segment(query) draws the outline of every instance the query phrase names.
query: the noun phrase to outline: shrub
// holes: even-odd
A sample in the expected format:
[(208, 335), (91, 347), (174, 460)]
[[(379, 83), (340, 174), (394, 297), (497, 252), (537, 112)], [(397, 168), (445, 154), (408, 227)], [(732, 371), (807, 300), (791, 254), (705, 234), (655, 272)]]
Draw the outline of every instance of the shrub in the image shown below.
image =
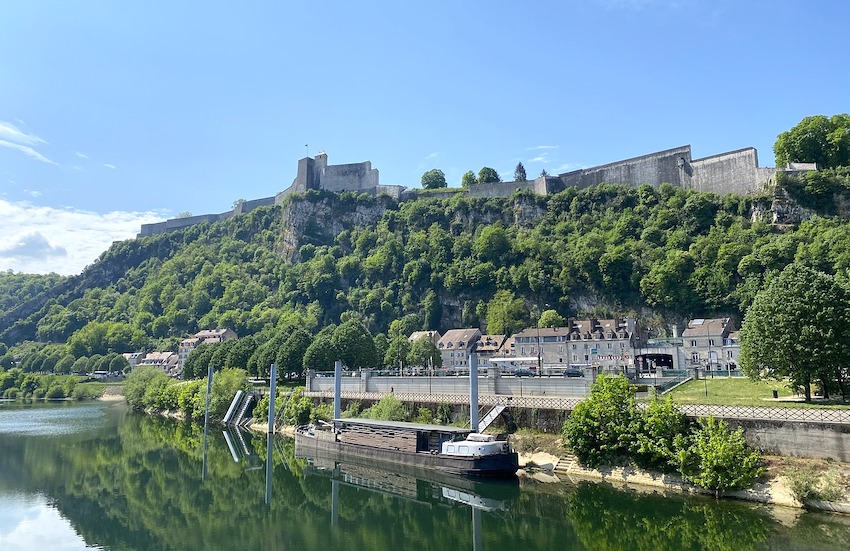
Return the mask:
[(329, 422), (333, 419), (333, 403), (321, 403), (312, 409), (310, 416), (310, 421), (315, 422), (318, 420)]
[(81, 400), (92, 399), (97, 395), (95, 391), (88, 385), (83, 384), (81, 385), (76, 385), (73, 390), (73, 398), (78, 401)]
[(210, 402), (210, 418), (223, 419), (237, 391), (248, 389), (247, 376), (247, 372), (242, 369), (224, 369), (214, 373), (213, 378)]
[(801, 502), (808, 499), (813, 500), (835, 501), (843, 498), (843, 492), (841, 488), (838, 473), (833, 467), (823, 473), (819, 472), (813, 465), (805, 465), (800, 467), (791, 467), (784, 473), (788, 481), (789, 487), (796, 498)]
[(390, 394), (383, 397), (380, 401), (363, 412), (363, 417), (378, 420), (401, 421), (406, 421), (409, 417), (409, 413), (403, 403), (394, 395)]
[(260, 420), (267, 420), (268, 416), (269, 401), (270, 403), (269, 395), (263, 395), (259, 400), (253, 411), (253, 418)]
[(65, 391), (62, 386), (54, 385), (46, 392), (45, 397), (46, 399), (50, 400), (65, 399), (66, 395)]
[(359, 416), (362, 410), (362, 406), (361, 402), (357, 401), (351, 401), (345, 410), (341, 413), (341, 417), (346, 418), (355, 418)]
[(742, 428), (730, 432), (726, 422), (712, 417), (700, 418), (696, 429), (692, 434), (689, 441), (682, 437), (677, 438), (677, 459), (680, 471), (685, 479), (701, 487), (714, 491), (716, 497), (723, 491), (743, 488), (764, 472), (759, 451), (750, 448), (744, 439)]
[(20, 392), (18, 388), (9, 388), (4, 391), (3, 396), (4, 398), (9, 399), (17, 399), (18, 397)]
[(593, 467), (603, 464), (617, 464), (627, 458), (633, 443), (639, 415), (636, 408), (633, 394), (625, 377), (609, 377), (602, 374), (592, 385), (589, 397), (578, 404), (573, 410), (563, 427), (563, 435), (567, 446), (583, 464)]
[(417, 413), (414, 419), (413, 418), (414, 422), (421, 423), (430, 424), (434, 423), (434, 418), (432, 412), (427, 407), (421, 407), (417, 409)]
[(639, 415), (639, 428), (636, 432), (634, 445), (632, 450), (635, 454), (636, 463), (642, 467), (657, 469), (663, 472), (668, 472), (676, 469), (676, 449), (675, 442), (677, 437), (688, 434), (690, 427), (690, 423), (686, 416), (677, 408), (669, 396), (663, 400), (657, 397), (653, 398)]
[(133, 370), (128, 376), (124, 388), (124, 394), (128, 404), (135, 409), (143, 409), (148, 406), (145, 402), (145, 397), (149, 387), (154, 386), (158, 387), (165, 386), (170, 378), (160, 369), (155, 367), (141, 366)]
[(177, 407), (188, 419), (203, 419), (205, 411), (205, 386), (206, 382), (203, 380), (196, 380), (176, 384), (177, 389)]
[(285, 422), (291, 425), (303, 425), (309, 422), (312, 409), (312, 401), (307, 397), (303, 395), (304, 391), (304, 387), (299, 387), (293, 391), (284, 408), (283, 414)]

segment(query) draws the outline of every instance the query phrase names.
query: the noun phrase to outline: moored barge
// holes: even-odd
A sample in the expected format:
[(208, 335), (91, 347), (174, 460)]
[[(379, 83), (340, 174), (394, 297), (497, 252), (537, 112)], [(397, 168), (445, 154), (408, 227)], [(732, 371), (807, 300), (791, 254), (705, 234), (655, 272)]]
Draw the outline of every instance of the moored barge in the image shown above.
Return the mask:
[(463, 475), (500, 477), (514, 475), (518, 469), (518, 456), (506, 440), (498, 440), (491, 435), (475, 433), (471, 429), (438, 425), (353, 418), (333, 419), (333, 424), (298, 427), (295, 434), (296, 446), (308, 449), (326, 450), (345, 455), (392, 463), (411, 465)]

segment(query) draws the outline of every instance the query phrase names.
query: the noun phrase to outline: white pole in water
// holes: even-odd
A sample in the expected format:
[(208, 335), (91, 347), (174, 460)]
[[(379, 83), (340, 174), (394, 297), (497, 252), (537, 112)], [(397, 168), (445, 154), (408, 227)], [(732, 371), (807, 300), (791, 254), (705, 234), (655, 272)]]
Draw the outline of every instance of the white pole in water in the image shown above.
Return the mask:
[(211, 364), (208, 368), (208, 372), (206, 394), (205, 417), (205, 426), (208, 425), (210, 412), (209, 411), (210, 407), (211, 395), (211, 389), (213, 377), (213, 368)]
[(470, 424), (473, 431), (478, 432), (479, 419), (478, 402), (478, 360), (476, 352), (472, 352), (469, 356), (470, 390)]
[(274, 433), (275, 406), (276, 390), (277, 369), (275, 363), (272, 363), (270, 373), (270, 388), (268, 414), (268, 428), (267, 432), (270, 434)]
[(337, 419), (341, 418), (341, 380), (342, 362), (338, 360), (334, 362), (334, 395), (333, 414), (333, 418)]

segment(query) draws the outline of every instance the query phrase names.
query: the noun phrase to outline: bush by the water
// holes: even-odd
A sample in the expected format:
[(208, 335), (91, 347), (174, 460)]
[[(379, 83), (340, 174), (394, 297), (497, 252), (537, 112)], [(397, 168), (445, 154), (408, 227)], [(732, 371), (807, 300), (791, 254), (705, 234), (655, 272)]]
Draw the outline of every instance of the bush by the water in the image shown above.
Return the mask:
[(730, 433), (725, 422), (710, 418), (700, 419), (699, 423), (691, 423), (669, 399), (663, 400), (656, 397), (643, 409), (638, 409), (633, 393), (624, 377), (608, 377), (602, 374), (592, 385), (589, 398), (579, 403), (563, 426), (563, 435), (568, 448), (587, 466), (635, 464), (645, 468), (666, 472), (678, 470), (684, 479), (716, 493), (726, 490), (743, 488), (763, 472), (760, 462), (760, 453), (746, 445), (741, 429)]
[[(159, 368), (143, 366), (135, 369), (128, 375), (124, 390), (124, 395), (129, 405), (136, 409), (146, 409), (180, 411), (189, 419), (203, 419), (206, 405), (206, 380), (178, 381), (171, 378)], [(216, 419), (223, 418), (230, 403), (238, 390), (247, 390), (248, 386), (246, 371), (239, 369), (223, 369), (214, 373), (210, 398), (210, 417)]]

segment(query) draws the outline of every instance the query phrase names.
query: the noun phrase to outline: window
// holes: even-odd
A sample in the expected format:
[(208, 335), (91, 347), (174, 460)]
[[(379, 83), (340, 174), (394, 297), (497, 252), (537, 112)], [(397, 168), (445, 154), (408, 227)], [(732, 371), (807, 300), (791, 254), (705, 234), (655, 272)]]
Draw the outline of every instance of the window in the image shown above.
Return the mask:
[(575, 362), (579, 361), (578, 360), (578, 355), (574, 354), (572, 356), (572, 360)]
[(697, 341), (695, 340), (691, 340), (691, 347), (696, 347), (697, 345)]
[(572, 344), (572, 350), (576, 350), (577, 349), (577, 345), (576, 344)]
[(691, 361), (694, 363), (699, 363), (699, 353), (697, 352), (693, 352), (691, 356)]
[(608, 344), (607, 342), (607, 348), (610, 349), (612, 348), (613, 344), (609, 342)]
[(556, 348), (559, 350), (557, 350), (559, 354), (562, 353), (563, 353), (563, 347), (564, 346), (560, 345)]
[(589, 361), (589, 356), (587, 355), (584, 356), (584, 360), (585, 362)]
[(732, 350), (728, 350), (727, 353), (727, 357), (728, 359), (732, 359), (733, 357), (733, 352)]
[(715, 346), (715, 340), (713, 339), (709, 339), (708, 345), (711, 346)]

